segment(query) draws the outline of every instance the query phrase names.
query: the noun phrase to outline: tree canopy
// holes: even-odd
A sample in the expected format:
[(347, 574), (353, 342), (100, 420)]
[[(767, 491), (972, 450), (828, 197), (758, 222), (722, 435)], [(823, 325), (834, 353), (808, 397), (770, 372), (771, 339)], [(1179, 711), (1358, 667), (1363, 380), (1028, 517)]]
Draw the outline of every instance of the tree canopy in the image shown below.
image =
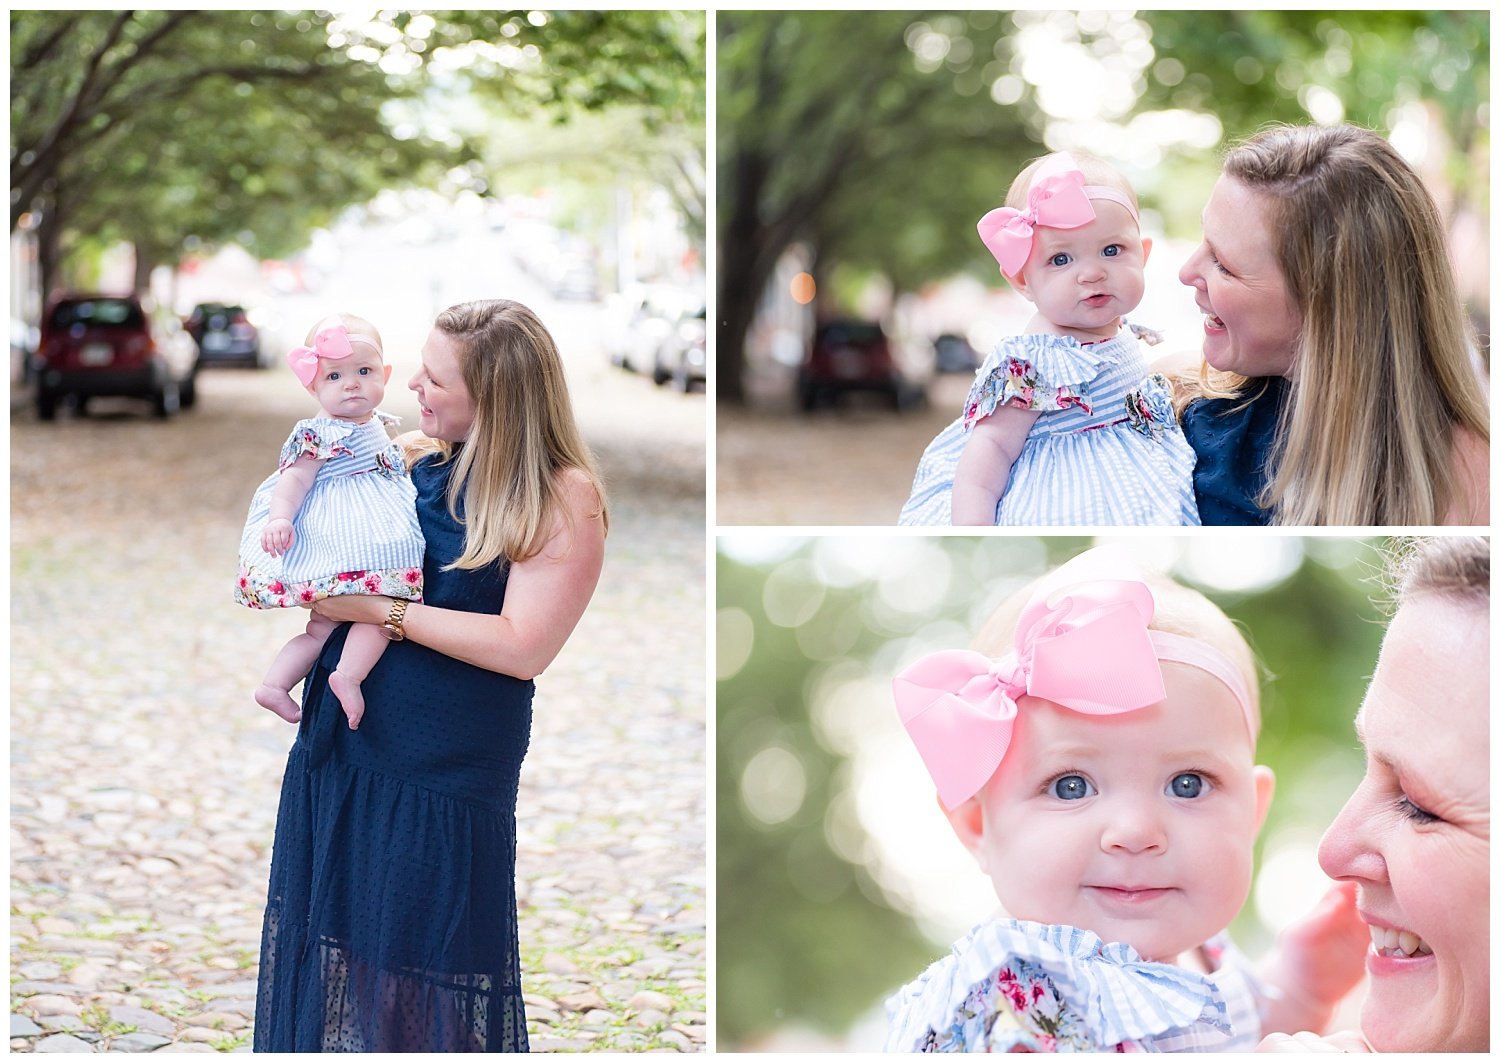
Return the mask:
[(502, 102), (517, 112), (545, 114), (559, 120), (620, 106), (632, 107), (652, 129), (703, 122), (703, 14), (658, 12), (391, 12), (366, 19), (309, 11), (24, 11), (11, 13), (12, 75), (11, 230), (24, 218), (37, 229), (46, 279), (76, 240), (128, 240), (146, 262), (175, 262), (189, 245), (249, 240), (262, 256), (280, 255), (302, 244), (308, 230), (383, 188), (436, 181), (479, 156), (480, 147), (445, 128), (421, 108), (439, 80)]

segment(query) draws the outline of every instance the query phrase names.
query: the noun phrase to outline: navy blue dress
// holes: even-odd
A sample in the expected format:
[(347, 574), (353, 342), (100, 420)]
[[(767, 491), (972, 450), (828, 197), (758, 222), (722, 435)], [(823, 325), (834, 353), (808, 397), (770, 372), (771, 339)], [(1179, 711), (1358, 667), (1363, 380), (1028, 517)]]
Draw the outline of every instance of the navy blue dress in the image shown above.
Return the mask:
[[(362, 687), (367, 708), (358, 731), (350, 731), (326, 677), (336, 667), (349, 626), (339, 625), (305, 683), (303, 717), (287, 763), (276, 828), (261, 953), (254, 1050), (304, 1052), (527, 1051), (528, 1045), (520, 982), (515, 895), (515, 810), (520, 769), (529, 741), (534, 683), (471, 666), (408, 640), (391, 644)], [(444, 490), (453, 464), (431, 455), (413, 467), (418, 516), (426, 539), (425, 602), (444, 608), (495, 614), (504, 600), (509, 566), (443, 571), (462, 552), (463, 528), (449, 514)]]
[(1287, 397), (1288, 382), (1278, 376), (1257, 382), (1265, 386), (1241, 409), (1236, 409), (1245, 399), (1202, 399), (1189, 404), (1181, 418), (1183, 433), (1197, 455), (1193, 478), (1199, 516), (1203, 525), (1269, 525), (1272, 514), (1254, 501), (1271, 477), (1270, 454), (1275, 434)]

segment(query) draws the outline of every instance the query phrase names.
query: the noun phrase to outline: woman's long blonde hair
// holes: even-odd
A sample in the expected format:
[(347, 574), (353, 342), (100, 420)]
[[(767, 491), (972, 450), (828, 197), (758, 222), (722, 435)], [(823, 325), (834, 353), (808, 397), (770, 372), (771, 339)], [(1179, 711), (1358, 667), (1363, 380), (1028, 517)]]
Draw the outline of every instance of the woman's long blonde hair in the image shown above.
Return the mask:
[[(1272, 126), (1231, 149), (1222, 172), (1265, 197), (1278, 265), (1301, 318), (1295, 377), (1272, 445), (1271, 478), (1257, 500), (1282, 525), (1432, 525), (1440, 522), (1457, 492), (1454, 434), (1461, 427), (1488, 444), (1488, 402), (1471, 354), (1470, 333), (1450, 262), (1442, 217), (1419, 177), (1383, 138), (1358, 126)], [(1246, 378), (1213, 370), (1205, 364), (1196, 385), (1190, 381), (1183, 397), (1254, 397)]]
[(511, 300), (471, 301), (448, 308), (436, 318), (435, 328), (453, 338), (459, 351), (460, 374), (474, 406), (474, 422), (462, 447), (438, 439), (418, 445), (412, 459), (431, 451), (456, 462), (447, 485), (448, 510), (458, 519), (461, 499), (465, 529), (464, 551), (450, 568), (474, 569), (506, 560), (516, 562), (536, 556), (546, 544), (558, 518), (570, 516), (561, 499), (561, 478), (572, 470), (583, 473), (598, 495), (597, 517), (609, 526), (602, 481), (592, 455), (577, 429), (559, 353), (551, 334), (529, 308)]

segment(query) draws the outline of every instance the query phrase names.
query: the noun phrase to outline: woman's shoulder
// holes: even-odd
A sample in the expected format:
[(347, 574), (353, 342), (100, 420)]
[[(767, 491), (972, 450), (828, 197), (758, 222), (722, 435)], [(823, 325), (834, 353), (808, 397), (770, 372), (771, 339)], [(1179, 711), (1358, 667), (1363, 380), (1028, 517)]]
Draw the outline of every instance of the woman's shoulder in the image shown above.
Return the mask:
[(561, 511), (558, 532), (566, 528), (574, 535), (579, 521), (590, 525), (597, 523), (603, 528), (607, 528), (606, 506), (602, 486), (594, 475), (586, 469), (574, 466), (560, 469), (554, 473), (555, 501)]
[(1452, 448), (1456, 497), (1451, 500), (1442, 521), (1446, 525), (1489, 525), (1489, 501), (1490, 451), (1488, 440), (1464, 426), (1454, 428)]

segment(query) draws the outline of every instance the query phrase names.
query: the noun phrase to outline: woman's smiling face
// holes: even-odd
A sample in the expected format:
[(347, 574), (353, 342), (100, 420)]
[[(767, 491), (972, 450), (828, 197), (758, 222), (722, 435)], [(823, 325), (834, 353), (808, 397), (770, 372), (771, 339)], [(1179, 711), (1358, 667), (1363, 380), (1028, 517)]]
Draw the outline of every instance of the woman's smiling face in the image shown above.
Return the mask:
[(422, 365), (407, 386), (416, 393), (419, 404), (419, 428), (427, 437), (454, 443), (464, 442), (472, 428), (475, 414), (474, 403), (462, 377), (459, 346), (455, 338), (434, 327), (421, 351)]
[(1213, 368), (1249, 377), (1292, 376), (1301, 320), (1276, 257), (1270, 205), (1265, 195), (1228, 176), (1219, 179), (1202, 214), (1203, 241), (1179, 271), (1179, 281), (1195, 289), (1195, 302), (1205, 314), (1203, 356)]
[(1371, 928), (1372, 945), (1366, 959), (1369, 983), (1360, 1030), (1377, 1051), (1486, 1051), (1488, 1047), (1489, 983), (1489, 901), (1488, 610), (1430, 593), (1408, 599), (1389, 625), (1375, 674), (1356, 723), (1367, 752), (1367, 774), (1323, 839), (1319, 862), (1331, 877), (1357, 882), (1359, 914)]

